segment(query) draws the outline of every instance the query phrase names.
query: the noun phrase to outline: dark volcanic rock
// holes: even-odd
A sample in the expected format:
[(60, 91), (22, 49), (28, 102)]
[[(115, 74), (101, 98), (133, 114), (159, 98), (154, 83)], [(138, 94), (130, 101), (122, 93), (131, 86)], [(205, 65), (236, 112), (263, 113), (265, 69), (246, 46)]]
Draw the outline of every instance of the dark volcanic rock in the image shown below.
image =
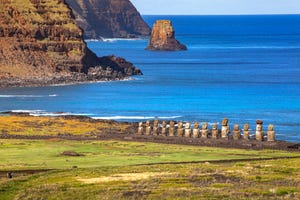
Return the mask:
[(147, 49), (150, 50), (161, 50), (170, 51), (187, 50), (187, 47), (175, 39), (175, 32), (172, 26), (171, 21), (167, 20), (157, 20), (154, 25), (152, 31), (152, 32)]
[(87, 39), (98, 39), (102, 37), (109, 38), (113, 37), (128, 38), (140, 36), (149, 36), (151, 31), (149, 27), (144, 21), (139, 13), (133, 5), (129, 0), (93, 0), (95, 1), (87, 0), (66, 0), (66, 1), (72, 10), (75, 17), (78, 25), (84, 30), (84, 37)]
[[(102, 80), (118, 80), (123, 79), (131, 75), (136, 75), (141, 74), (140, 70), (136, 69), (132, 64), (124, 60), (112, 58), (110, 63), (104, 62), (102, 58), (98, 58), (92, 51), (88, 49), (83, 39), (83, 32), (77, 25), (72, 15), (70, 8), (65, 4), (63, 0), (16, 0), (12, 1), (8, 0), (0, 0), (0, 87), (27, 86), (40, 86), (54, 84), (60, 84)], [(93, 70), (93, 75), (89, 74)]]

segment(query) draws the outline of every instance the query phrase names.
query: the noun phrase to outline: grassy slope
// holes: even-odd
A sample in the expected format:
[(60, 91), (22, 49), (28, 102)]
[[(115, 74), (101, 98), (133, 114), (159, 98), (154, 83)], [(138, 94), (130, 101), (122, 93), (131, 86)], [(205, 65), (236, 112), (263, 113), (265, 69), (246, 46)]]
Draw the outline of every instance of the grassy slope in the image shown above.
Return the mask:
[[(18, 116), (0, 116), (0, 132), (8, 134), (23, 135), (52, 135), (50, 136), (61, 134), (82, 135), (94, 133), (98, 132), (102, 130), (109, 129), (112, 125), (111, 123), (105, 122), (92, 123), (88, 122), (81, 121), (77, 119), (66, 119), (58, 117), (32, 117), (28, 116), (24, 117)], [(118, 124), (114, 123), (114, 128), (118, 128), (119, 130), (124, 131), (128, 128), (128, 125), (122, 124)]]

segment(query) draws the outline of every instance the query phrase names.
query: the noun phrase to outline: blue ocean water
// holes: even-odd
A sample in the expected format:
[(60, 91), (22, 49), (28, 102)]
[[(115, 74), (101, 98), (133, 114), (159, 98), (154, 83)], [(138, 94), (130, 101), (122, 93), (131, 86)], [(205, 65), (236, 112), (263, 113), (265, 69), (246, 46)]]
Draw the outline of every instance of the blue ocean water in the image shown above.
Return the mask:
[(0, 110), (41, 110), (35, 113), (62, 112), (86, 115), (94, 117), (127, 121), (137, 121), (155, 118), (218, 123), (225, 117), (229, 118), (230, 125), (250, 123), (251, 128), (255, 129), (255, 119), (262, 119), (265, 123), (264, 130), (270, 123), (275, 124), (277, 138), (290, 141), (300, 141), (300, 15), (282, 15), (274, 16), (143, 16), (151, 27), (156, 19), (171, 19), (178, 39), (188, 47), (188, 51), (172, 52), (156, 52), (144, 50), (148, 43), (147, 39), (129, 40), (108, 39), (104, 42), (94, 41), (88, 41), (88, 46), (100, 56), (113, 54), (124, 57), (143, 70), (144, 76), (133, 77), (132, 81), (108, 82), (37, 88), (0, 89)]

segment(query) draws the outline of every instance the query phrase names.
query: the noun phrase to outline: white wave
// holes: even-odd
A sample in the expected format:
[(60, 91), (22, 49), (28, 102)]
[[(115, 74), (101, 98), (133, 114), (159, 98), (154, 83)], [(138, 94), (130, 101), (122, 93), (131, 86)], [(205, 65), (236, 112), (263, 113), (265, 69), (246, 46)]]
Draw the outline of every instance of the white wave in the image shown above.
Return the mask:
[(12, 110), (9, 112), (16, 113), (41, 113), (46, 111), (43, 110)]
[(55, 94), (50, 94), (49, 97), (57, 97), (59, 95)]
[(0, 98), (36, 98), (51, 97), (56, 97), (59, 95), (55, 94), (52, 94), (48, 95), (0, 95)]
[(87, 42), (110, 42), (125, 41), (133, 41), (144, 40), (141, 38), (105, 38), (101, 37), (100, 39), (94, 39), (84, 40)]
[(94, 119), (99, 119), (116, 120), (148, 120), (157, 118), (158, 119), (174, 119), (182, 117), (180, 116), (167, 116), (163, 117), (147, 116), (105, 116), (101, 117), (91, 117)]
[(39, 112), (41, 113), (36, 112), (34, 113), (28, 113), (32, 116), (37, 116), (35, 117), (44, 116), (54, 117), (63, 116), (67, 116), (71, 115), (76, 116), (90, 116), (94, 114), (82, 113), (74, 113), (64, 112), (60, 113), (50, 112)]
[(79, 113), (63, 112), (48, 112), (44, 110), (11, 110), (7, 112), (18, 113), (27, 113), (31, 116), (37, 116), (35, 117), (42, 116), (66, 116), (70, 115), (79, 116), (92, 116), (95, 114), (89, 113)]

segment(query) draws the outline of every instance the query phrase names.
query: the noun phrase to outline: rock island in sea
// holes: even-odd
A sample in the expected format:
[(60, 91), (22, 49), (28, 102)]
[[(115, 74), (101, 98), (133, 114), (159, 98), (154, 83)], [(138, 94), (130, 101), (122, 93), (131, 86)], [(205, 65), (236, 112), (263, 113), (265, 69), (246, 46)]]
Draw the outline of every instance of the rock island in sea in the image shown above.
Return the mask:
[(175, 39), (175, 32), (172, 26), (172, 24), (170, 20), (157, 20), (154, 24), (149, 42), (149, 43), (146, 49), (148, 50), (167, 51), (172, 51), (187, 50), (187, 47), (179, 42), (179, 41)]

